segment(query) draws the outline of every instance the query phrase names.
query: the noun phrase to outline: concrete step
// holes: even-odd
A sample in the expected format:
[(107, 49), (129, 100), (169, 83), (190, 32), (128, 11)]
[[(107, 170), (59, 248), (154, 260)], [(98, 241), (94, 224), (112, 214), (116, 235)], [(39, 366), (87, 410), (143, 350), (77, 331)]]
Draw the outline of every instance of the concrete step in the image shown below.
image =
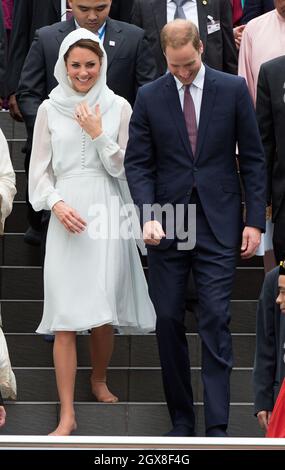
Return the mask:
[[(1, 298), (4, 300), (12, 300), (16, 299), (27, 300), (43, 300), (42, 275), (42, 270), (40, 267), (30, 266), (1, 266), (2, 286), (2, 294)], [(233, 291), (232, 300), (256, 300), (259, 296), (264, 276), (263, 268), (237, 268), (236, 273), (236, 277)], [(147, 268), (146, 270), (146, 277), (147, 275)]]
[[(155, 367), (160, 367), (160, 364), (155, 334), (150, 334), (146, 335), (135, 335), (131, 336), (115, 335), (115, 347), (111, 364), (112, 366), (125, 367), (144, 367), (148, 368)], [(6, 334), (7, 343), (10, 353), (10, 357), (13, 367), (49, 367), (53, 366), (52, 353), (52, 344), (45, 341), (43, 336), (35, 334)], [(255, 345), (255, 334), (241, 334), (237, 333), (232, 335), (235, 367), (253, 367)], [(201, 343), (197, 334), (187, 334), (187, 337), (191, 362), (191, 367), (199, 367), (201, 364)], [(78, 335), (77, 339), (78, 359), (79, 366), (90, 366), (89, 349), (89, 335)]]
[[(166, 405), (156, 403), (142, 404), (134, 403), (122, 404), (122, 403), (107, 405), (99, 403), (86, 403), (75, 403), (77, 422), (78, 428), (74, 435), (109, 436), (163, 436), (171, 427)], [(44, 403), (19, 402), (6, 405), (7, 419), (5, 427), (0, 429), (0, 434), (33, 435), (46, 435), (56, 427), (59, 413), (59, 408), (57, 404), (48, 402)], [(257, 420), (253, 415), (253, 408), (251, 404), (245, 405), (235, 404), (231, 406), (230, 415), (229, 436), (234, 437), (263, 437), (258, 425)], [(204, 436), (204, 425), (203, 406), (198, 404), (195, 408), (196, 414), (197, 432), (198, 436)]]
[(15, 201), (17, 202), (14, 202), (12, 211), (8, 218), (6, 219), (5, 228), (5, 232), (8, 233), (19, 233), (24, 234), (28, 227), (26, 203), (19, 201)]
[[(165, 402), (160, 368), (146, 368), (122, 367), (114, 368), (110, 367), (108, 371), (108, 383), (111, 389), (119, 398), (123, 402)], [(47, 401), (58, 401), (55, 373), (53, 368), (38, 368), (27, 367), (23, 368), (13, 367), (16, 378), (18, 391), (17, 396), (18, 401), (42, 402)], [(232, 370), (231, 379), (231, 402), (250, 403), (253, 401), (252, 385), (252, 368), (236, 368)], [(76, 378), (75, 396), (75, 400), (79, 402), (92, 401), (95, 399), (91, 391), (90, 381), (91, 367), (78, 367)], [(201, 378), (201, 372), (200, 368), (192, 368), (191, 373), (194, 401), (203, 402), (203, 388)]]
[[(1, 313), (5, 332), (8, 333), (34, 333), (40, 322), (43, 309), (43, 301), (32, 301), (16, 300), (14, 301), (4, 301), (0, 302)], [(235, 300), (231, 302), (231, 312), (232, 316), (231, 327), (231, 331), (235, 333), (255, 333), (256, 313), (257, 301), (241, 301)], [(188, 332), (194, 333), (197, 329), (195, 315), (191, 312), (187, 312), (185, 318), (186, 327)], [(197, 309), (197, 304), (193, 302), (192, 304), (193, 308)]]
[(25, 124), (14, 121), (10, 116), (8, 112), (4, 111), (0, 111), (0, 126), (7, 140), (14, 139), (26, 139), (26, 131)]

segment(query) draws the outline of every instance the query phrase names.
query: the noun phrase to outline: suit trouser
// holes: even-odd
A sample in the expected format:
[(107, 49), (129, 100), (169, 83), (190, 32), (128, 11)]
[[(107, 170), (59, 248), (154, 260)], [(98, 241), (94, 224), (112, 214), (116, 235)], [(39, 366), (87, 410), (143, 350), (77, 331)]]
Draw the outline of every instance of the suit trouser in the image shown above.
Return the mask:
[(202, 377), (204, 388), (204, 404), (206, 429), (215, 426), (228, 424), (230, 393), (230, 374), (232, 366), (232, 346), (229, 328), (230, 317), (229, 306), (235, 272), (237, 249), (224, 247), (216, 239), (209, 226), (197, 195), (191, 197), (191, 204), (196, 203), (197, 242), (194, 250), (178, 251), (174, 243), (166, 251), (153, 248), (148, 248), (149, 284), (150, 293), (157, 315), (157, 337), (161, 363), (164, 388), (167, 403), (173, 425), (184, 425), (194, 430), (195, 422), (193, 406), (193, 395), (191, 385), (190, 363), (184, 323), (185, 309), (185, 293), (189, 270), (192, 269), (197, 289), (199, 305), (198, 330), (202, 343)]
[(277, 216), (274, 222), (273, 239), (273, 243), (274, 253), (277, 264), (281, 261), (285, 259), (285, 196), (279, 208)]

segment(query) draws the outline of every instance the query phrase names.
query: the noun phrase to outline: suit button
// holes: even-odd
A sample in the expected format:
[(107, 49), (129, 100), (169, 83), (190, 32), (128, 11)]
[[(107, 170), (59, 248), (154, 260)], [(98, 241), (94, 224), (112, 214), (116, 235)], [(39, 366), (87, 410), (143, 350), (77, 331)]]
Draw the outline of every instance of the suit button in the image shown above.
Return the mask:
[(187, 191), (186, 195), (189, 196), (191, 195), (191, 191)]
[(197, 169), (199, 168), (195, 167), (193, 168), (194, 172), (197, 172), (199, 170)]

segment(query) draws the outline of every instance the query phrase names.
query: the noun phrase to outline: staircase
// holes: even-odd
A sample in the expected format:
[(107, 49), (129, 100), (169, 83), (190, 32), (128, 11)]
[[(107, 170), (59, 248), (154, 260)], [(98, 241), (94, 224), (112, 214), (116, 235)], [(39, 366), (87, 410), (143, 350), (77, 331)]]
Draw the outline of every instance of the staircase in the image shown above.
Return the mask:
[[(3, 328), (6, 335), (12, 365), (16, 376), (18, 389), (18, 401), (6, 403), (7, 417), (6, 426), (0, 430), (0, 434), (46, 435), (56, 427), (59, 409), (52, 355), (52, 344), (44, 341), (43, 337), (34, 333), (40, 321), (43, 304), (42, 270), (40, 264), (40, 249), (23, 243), (23, 235), (27, 227), (25, 200), (25, 189), (24, 156), (21, 152), (26, 136), (24, 125), (12, 121), (7, 113), (0, 112), (0, 125), (9, 143), (12, 161), (17, 177), (17, 194), (13, 211), (6, 223), (6, 233), (0, 240), (0, 303)], [(170, 429), (170, 423), (162, 389), (160, 364), (154, 334), (144, 336), (116, 336), (114, 353), (108, 376), (111, 390), (120, 397), (120, 403), (107, 405), (95, 402), (91, 393), (89, 381), (90, 371), (88, 336), (78, 335), (78, 371), (75, 396), (78, 428), (76, 434), (80, 435), (121, 436), (160, 436)], [(231, 437), (258, 437), (262, 435), (253, 414), (253, 401), (251, 379), (255, 345), (255, 317), (256, 303), (263, 279), (262, 259), (257, 257), (238, 266), (233, 298), (231, 303), (234, 356), (234, 368), (231, 381), (231, 408), (229, 433)], [(191, 359), (192, 377), (196, 407), (198, 435), (204, 435), (203, 407), (203, 392), (200, 374), (200, 341), (197, 335), (194, 315), (189, 311), (186, 318)]]

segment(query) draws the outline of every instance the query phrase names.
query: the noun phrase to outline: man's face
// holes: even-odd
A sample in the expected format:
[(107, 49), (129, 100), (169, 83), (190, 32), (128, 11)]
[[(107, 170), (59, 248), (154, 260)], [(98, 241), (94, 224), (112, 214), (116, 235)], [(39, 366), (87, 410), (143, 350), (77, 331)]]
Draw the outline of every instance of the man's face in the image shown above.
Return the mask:
[(110, 9), (112, 0), (69, 0), (69, 4), (72, 9), (73, 14), (80, 27), (85, 28), (93, 32), (97, 32), (104, 23), (109, 14)]
[(278, 281), (279, 293), (278, 298), (277, 296), (276, 302), (279, 306), (282, 313), (285, 314), (285, 275), (279, 275)]
[(285, 19), (285, 0), (275, 0), (274, 3), (275, 3), (275, 7), (280, 15)]
[(170, 46), (166, 47), (165, 55), (166, 57), (168, 69), (183, 85), (189, 85), (192, 83), (199, 71), (201, 66), (201, 55), (203, 51), (203, 46), (201, 41), (200, 44), (200, 48), (198, 52), (193, 46), (191, 42), (177, 49)]

